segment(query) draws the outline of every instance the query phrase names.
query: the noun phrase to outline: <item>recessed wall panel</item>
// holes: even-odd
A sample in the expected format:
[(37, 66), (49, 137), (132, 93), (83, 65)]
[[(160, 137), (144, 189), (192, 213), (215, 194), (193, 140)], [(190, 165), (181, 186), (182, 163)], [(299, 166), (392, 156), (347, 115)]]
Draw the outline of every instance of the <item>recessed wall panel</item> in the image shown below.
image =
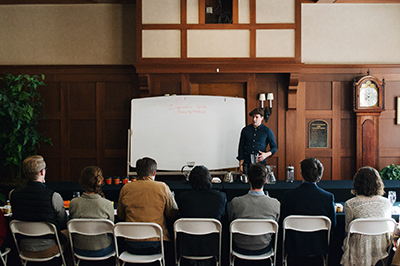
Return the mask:
[(238, 17), (239, 15), (238, 19), (239, 23), (250, 23), (250, 4), (249, 0), (239, 0), (239, 4)]
[(197, 57), (195, 58), (208, 57), (214, 58), (229, 57), (249, 57), (250, 53), (250, 43), (249, 39), (250, 35), (249, 30), (189, 30), (187, 35), (188, 37), (188, 57)]
[(180, 34), (180, 30), (143, 30), (142, 35), (142, 58), (173, 58), (180, 57), (181, 49), (181, 45), (180, 40), (181, 36)]
[(199, 0), (187, 0), (187, 23), (190, 24), (198, 24), (199, 22)]
[(295, 57), (295, 34), (294, 30), (256, 30), (256, 57)]
[(180, 19), (181, 1), (179, 0), (143, 0), (142, 3), (142, 24), (178, 24), (182, 21)]
[(256, 0), (256, 23), (295, 23), (295, 0)]
[(309, 64), (396, 64), (400, 63), (400, 4), (302, 4), (302, 62)]

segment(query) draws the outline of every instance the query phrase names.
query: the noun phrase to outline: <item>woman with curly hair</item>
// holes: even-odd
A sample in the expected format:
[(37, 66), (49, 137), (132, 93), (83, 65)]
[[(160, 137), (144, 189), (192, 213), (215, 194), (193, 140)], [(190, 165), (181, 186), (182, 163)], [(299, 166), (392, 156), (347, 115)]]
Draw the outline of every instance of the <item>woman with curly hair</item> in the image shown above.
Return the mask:
[[(352, 193), (357, 196), (346, 201), (344, 208), (345, 212), (345, 226), (346, 232), (348, 232), (350, 223), (354, 220), (360, 218), (391, 218), (391, 205), (388, 199), (382, 196), (385, 192), (383, 182), (377, 170), (371, 167), (361, 167), (354, 177), (353, 189)], [(390, 237), (386, 234), (373, 236), (369, 236), (357, 234), (347, 235), (347, 237), (350, 237), (348, 246), (345, 238), (343, 247), (344, 253), (341, 260), (341, 264), (345, 266), (354, 265), (366, 265), (364, 266), (375, 265), (380, 260), (385, 258), (389, 255), (387, 252), (387, 248), (390, 243)]]
[[(81, 171), (80, 184), (85, 191), (81, 197), (72, 199), (70, 203), (70, 219), (85, 218), (89, 218), (108, 219), (114, 222), (114, 208), (112, 202), (104, 198), (104, 195), (101, 189), (103, 181), (102, 170), (96, 166), (88, 166)], [(106, 234), (98, 236), (73, 235), (74, 249), (75, 253), (85, 256), (102, 256), (110, 253), (114, 248), (113, 237), (109, 235)]]

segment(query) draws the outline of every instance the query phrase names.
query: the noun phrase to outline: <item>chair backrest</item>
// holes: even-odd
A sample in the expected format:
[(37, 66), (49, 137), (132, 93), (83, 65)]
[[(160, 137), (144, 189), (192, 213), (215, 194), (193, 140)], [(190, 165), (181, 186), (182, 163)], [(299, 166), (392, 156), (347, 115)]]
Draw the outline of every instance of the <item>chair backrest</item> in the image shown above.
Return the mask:
[[(222, 224), (217, 219), (209, 218), (182, 218), (175, 221), (174, 226), (174, 232), (175, 254), (176, 264), (178, 260), (177, 243), (177, 233), (183, 233), (193, 235), (206, 235), (214, 233), (219, 233), (218, 254), (218, 265), (222, 265), (221, 264), (222, 228)], [(193, 255), (191, 258), (195, 258)]]
[[(114, 223), (107, 219), (92, 219), (83, 218), (79, 219), (74, 219), (70, 220), (67, 224), (67, 228), (68, 230), (70, 243), (71, 247), (75, 247), (74, 243), (75, 239), (73, 234), (77, 234), (81, 235), (90, 236), (102, 235), (106, 234), (113, 235), (113, 231)], [(117, 254), (113, 251), (106, 255), (94, 257), (94, 256), (89, 257), (80, 255), (75, 252), (75, 248), (72, 248), (73, 258), (75, 265), (79, 265), (79, 261), (82, 259), (89, 260), (99, 260), (108, 258)], [(78, 261), (74, 258), (77, 257)], [(115, 250), (115, 245), (113, 249)]]
[[(56, 226), (54, 224), (46, 222), (32, 222), (28, 221), (12, 220), (9, 225), (14, 239), (15, 244), (21, 259), (27, 260), (31, 259), (23, 255), (24, 258), (22, 258), (20, 249), (19, 244), (17, 240), (16, 233), (24, 236), (37, 237), (47, 235), (54, 235), (57, 246), (59, 247), (60, 253), (55, 256), (61, 256), (62, 261), (65, 266), (66, 264), (63, 254), (63, 250), (61, 245), (59, 239)], [(32, 260), (40, 260), (36, 258), (32, 258)], [(44, 261), (47, 258), (43, 258)]]
[(222, 230), (222, 226), (220, 222), (218, 220), (210, 218), (182, 218), (175, 221), (174, 226), (174, 232), (177, 233), (182, 232), (180, 233), (185, 233), (193, 235), (204, 235), (214, 233), (220, 233)]
[[(304, 232), (308, 233), (315, 232), (323, 230), (327, 230), (327, 243), (329, 246), (330, 240), (331, 222), (329, 218), (325, 216), (300, 215), (292, 215), (285, 218), (283, 222), (283, 241), (282, 250), (283, 260), (286, 266), (285, 239), (286, 241), (286, 230), (292, 230), (300, 232)], [(326, 266), (328, 258), (328, 254), (323, 256), (324, 262)]]
[(164, 259), (163, 231), (162, 227), (156, 223), (144, 222), (120, 222), (115, 224), (113, 230), (114, 238), (116, 249), (117, 257), (119, 257), (119, 254), (117, 242), (117, 237), (123, 237), (128, 239), (137, 240), (141, 240), (155, 237), (160, 239), (161, 250), (162, 258)]
[(271, 265), (276, 265), (276, 255), (277, 249), (278, 231), (279, 227), (277, 222), (271, 219), (235, 219), (230, 224), (230, 255), (233, 251), (233, 234), (237, 233), (250, 236), (259, 236), (267, 234), (275, 234), (275, 239), (273, 248), (274, 252), (273, 257), (273, 264)]
[(352, 221), (349, 226), (349, 233), (355, 233), (367, 235), (380, 235), (386, 233), (391, 233), (393, 232), (396, 225), (396, 221), (392, 218), (360, 218)]
[(113, 230), (114, 224), (113, 222), (107, 219), (86, 219), (81, 218), (83, 219), (73, 219), (68, 222), (67, 225), (68, 230), (69, 234), (78, 233), (78, 234), (91, 236), (110, 233), (108, 234), (113, 234)]
[(120, 222), (115, 224), (113, 230), (115, 237), (122, 237), (137, 240), (146, 239), (156, 237), (160, 238), (161, 242), (163, 239), (163, 232), (162, 227), (155, 223), (139, 222)]
[(233, 235), (233, 233), (238, 233), (246, 235), (253, 236), (264, 235), (270, 233), (277, 233), (278, 231), (278, 225), (276, 221), (269, 219), (237, 219), (233, 221), (232, 221), (230, 225), (230, 231)]
[(331, 226), (331, 222), (329, 218), (325, 216), (320, 216), (300, 215), (292, 215), (285, 218), (283, 224), (283, 228), (302, 232), (314, 232), (322, 230), (328, 230), (330, 233)]

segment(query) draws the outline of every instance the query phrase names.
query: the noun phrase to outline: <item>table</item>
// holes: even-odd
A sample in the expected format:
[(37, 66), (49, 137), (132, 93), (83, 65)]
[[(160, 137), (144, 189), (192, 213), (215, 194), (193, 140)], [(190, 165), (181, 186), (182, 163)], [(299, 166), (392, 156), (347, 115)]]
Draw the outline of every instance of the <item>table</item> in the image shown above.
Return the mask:
[[(318, 186), (334, 194), (336, 202), (344, 202), (353, 197), (351, 190), (353, 187), (353, 180), (323, 180), (318, 183)], [(228, 201), (232, 201), (232, 198), (246, 194), (250, 188), (249, 183), (243, 183), (239, 181), (236, 181), (232, 183), (213, 183), (212, 188), (223, 191), (227, 194)], [(47, 182), (46, 185), (51, 189), (61, 194), (64, 200), (71, 200), (74, 191), (80, 191), (82, 195), (83, 190), (78, 182)], [(270, 196), (282, 201), (284, 193), (299, 186), (302, 181), (294, 181), (293, 183), (281, 181), (278, 181), (274, 184), (267, 184), (263, 187), (268, 192)], [(111, 185), (104, 185), (102, 188), (106, 198), (112, 201), (116, 202), (118, 201), (119, 193), (123, 185), (121, 184), (117, 185), (113, 184)], [(174, 192), (176, 197), (182, 192), (191, 189), (190, 184), (186, 181), (164, 181), (170, 188)], [(399, 196), (400, 194), (400, 181), (394, 180), (384, 180), (385, 190), (386, 192), (391, 190), (396, 191)], [(3, 193), (8, 193), (8, 191), (2, 189)]]

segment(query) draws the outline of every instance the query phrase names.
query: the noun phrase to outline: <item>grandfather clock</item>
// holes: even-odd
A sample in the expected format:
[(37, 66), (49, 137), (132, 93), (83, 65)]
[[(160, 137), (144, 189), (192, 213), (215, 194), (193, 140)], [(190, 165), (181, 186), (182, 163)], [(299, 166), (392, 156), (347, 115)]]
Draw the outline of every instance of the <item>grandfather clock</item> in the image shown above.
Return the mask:
[(357, 169), (364, 166), (370, 166), (378, 169), (379, 157), (379, 118), (382, 111), (384, 111), (384, 91), (385, 87), (384, 78), (381, 82), (378, 78), (369, 75), (369, 70), (367, 75), (354, 80), (353, 91), (354, 91), (353, 106), (354, 112), (356, 112), (357, 120), (357, 126), (356, 130), (357, 132), (356, 147)]

